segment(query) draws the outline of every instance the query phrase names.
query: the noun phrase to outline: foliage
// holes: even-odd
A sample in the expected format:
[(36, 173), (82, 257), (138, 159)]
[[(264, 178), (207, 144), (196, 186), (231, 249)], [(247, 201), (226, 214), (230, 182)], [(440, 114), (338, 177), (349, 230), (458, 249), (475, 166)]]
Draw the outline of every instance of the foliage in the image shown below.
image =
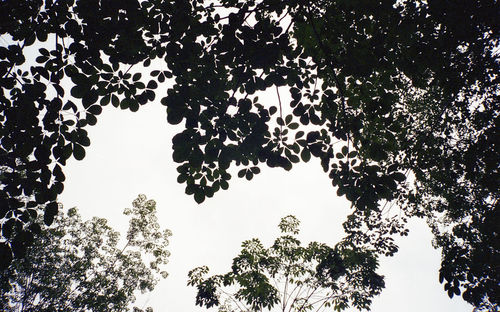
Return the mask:
[[(166, 251), (170, 230), (160, 231), (156, 216), (156, 203), (152, 200), (147, 200), (143, 194), (133, 201), (132, 208), (127, 208), (124, 213), (130, 217), (129, 226), (125, 242), (120, 242), (120, 234), (112, 229), (105, 219), (95, 217), (87, 221), (82, 221), (75, 207), (57, 215), (52, 226), (44, 226), (37, 238), (37, 243), (28, 248), (25, 257), (14, 262), (5, 270), (0, 273), (0, 309), (7, 312), (22, 311), (129, 311), (129, 305), (135, 301), (135, 291), (147, 292), (153, 290), (160, 274), (164, 279), (168, 274), (163, 270), (170, 252)], [(134, 308), (134, 312), (143, 311), (138, 308)], [(152, 311), (149, 307), (146, 311)]]
[(378, 263), (371, 251), (357, 249), (339, 244), (334, 248), (315, 242), (310, 243), (307, 247), (303, 247), (297, 237), (299, 233), (299, 222), (293, 215), (282, 218), (280, 225), (282, 236), (278, 237), (270, 248), (265, 248), (257, 238), (243, 242), (241, 252), (233, 261), (231, 271), (225, 274), (206, 277), (209, 270), (206, 266), (190, 270), (188, 285), (197, 287), (198, 291), (196, 298), (197, 305), (209, 307), (218, 306), (218, 311), (260, 311), (278, 306), (280, 311), (327, 311), (331, 307), (340, 311), (352, 305), (360, 309), (368, 309), (372, 297), (379, 294), (384, 285), (383, 277), (375, 273)]
[[(0, 48), (1, 185), (0, 190), (0, 213), (2, 232), (0, 265), (10, 263), (12, 256), (21, 257), (38, 229), (30, 222), (44, 206), (44, 222), (49, 225), (57, 212), (56, 197), (63, 191), (63, 167), (69, 158), (83, 159), (89, 142), (85, 127), (95, 124), (103, 106), (108, 104), (133, 111), (159, 95), (170, 124), (184, 123), (184, 129), (173, 138), (173, 160), (178, 163), (178, 183), (186, 183), (186, 190), (198, 203), (229, 186), (233, 165), (238, 167), (238, 176), (251, 180), (260, 171), (259, 164), (290, 170), (295, 163), (317, 157), (339, 194), (352, 202), (353, 212), (345, 223), (346, 241), (362, 247), (373, 247), (380, 254), (392, 255), (397, 249), (391, 236), (406, 233), (405, 224), (408, 217), (426, 218), (435, 235), (435, 246), (442, 248), (443, 256), (440, 278), (451, 297), (462, 292), (464, 299), (478, 307), (489, 300), (498, 305), (499, 264), (498, 212), (500, 155), (499, 150), (499, 2), (494, 0), (459, 1), (285, 0), (239, 0), (117, 1), (32, 0), (26, 1), (3, 1), (0, 5), (0, 33), (9, 46)], [(275, 105), (258, 100), (265, 91), (277, 93)], [(279, 94), (286, 89), (292, 100), (283, 103)], [(389, 209), (396, 204), (400, 212)]]

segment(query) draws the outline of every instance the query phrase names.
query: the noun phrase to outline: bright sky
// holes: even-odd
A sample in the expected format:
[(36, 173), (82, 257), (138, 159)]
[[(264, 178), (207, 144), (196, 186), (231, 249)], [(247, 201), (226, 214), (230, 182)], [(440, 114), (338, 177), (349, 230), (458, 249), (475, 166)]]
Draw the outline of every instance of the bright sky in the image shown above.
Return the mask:
[[(188, 271), (203, 264), (210, 267), (212, 273), (226, 273), (230, 268), (232, 259), (238, 254), (242, 241), (256, 237), (268, 246), (279, 234), (277, 227), (281, 217), (292, 214), (298, 217), (301, 222), (301, 240), (304, 245), (312, 240), (333, 245), (343, 236), (342, 224), (349, 211), (347, 200), (337, 197), (328, 177), (317, 163), (312, 162), (297, 166), (290, 172), (278, 169), (261, 168), (263, 172), (250, 181), (233, 177), (228, 191), (221, 191), (201, 205), (196, 204), (192, 197), (184, 194), (184, 186), (177, 183), (176, 165), (171, 158), (171, 139), (175, 132), (175, 128), (167, 124), (165, 108), (155, 103), (142, 107), (136, 114), (111, 107), (106, 107), (96, 126), (88, 128), (92, 143), (83, 162), (72, 160), (65, 168), (66, 179), (65, 190), (60, 199), (66, 208), (77, 206), (84, 217), (98, 216), (107, 218), (112, 226), (124, 233), (127, 227), (127, 218), (121, 214), (124, 208), (131, 206), (131, 202), (140, 192), (157, 202), (158, 216), (162, 227), (171, 229), (173, 233), (169, 250), (172, 254), (167, 269), (169, 277), (159, 283), (154, 292), (139, 299), (137, 305), (152, 306), (156, 312), (207, 311), (195, 306), (195, 288), (186, 286)], [(441, 253), (431, 247), (431, 234), (424, 221), (411, 222), (410, 235), (401, 239), (400, 250), (394, 257), (383, 259), (381, 263), (381, 272), (385, 275), (386, 287), (381, 296), (375, 299), (371, 310), (375, 312), (400, 311), (427, 311), (452, 312), (471, 311), (472, 307), (459, 298), (450, 300), (437, 280)]]

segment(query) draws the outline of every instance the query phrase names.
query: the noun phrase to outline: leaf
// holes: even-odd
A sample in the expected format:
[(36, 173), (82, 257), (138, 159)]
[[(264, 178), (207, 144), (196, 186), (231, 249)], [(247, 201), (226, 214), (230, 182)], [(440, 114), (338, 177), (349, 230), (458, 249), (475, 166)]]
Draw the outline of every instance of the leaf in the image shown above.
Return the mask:
[(439, 272), (439, 283), (443, 283), (444, 279), (444, 274), (441, 272)]
[(289, 158), (292, 163), (299, 163), (300, 161), (299, 157), (296, 155), (290, 155)]
[(132, 79), (134, 82), (140, 80), (142, 75), (141, 73), (135, 73), (132, 78)]
[[(96, 124), (97, 122), (97, 118), (93, 115), (92, 114), (88, 114), (86, 117), (85, 121), (89, 124), (88, 125), (92, 126)], [(83, 121), (83, 119), (80, 120)]]
[(298, 143), (297, 142), (293, 144), (290, 147), (291, 150), (296, 154), (300, 153), (300, 147)]
[(45, 48), (40, 48), (39, 50), (40, 54), (45, 56), (49, 56), (49, 51)]
[(139, 110), (139, 103), (136, 101), (131, 99), (128, 103), (130, 111), (135, 112)]
[(120, 101), (118, 97), (114, 94), (112, 95), (111, 96), (111, 100), (112, 104), (114, 107), (118, 107), (120, 105)]
[(120, 108), (123, 110), (128, 109), (130, 107), (130, 103), (132, 102), (129, 98), (125, 98), (120, 101)]
[(72, 96), (76, 98), (80, 98), (80, 99), (84, 97), (88, 91), (88, 90), (85, 86), (79, 85), (75, 85), (71, 90), (70, 92)]
[(62, 97), (63, 97), (65, 93), (63, 88), (58, 84), (53, 84), (53, 86), (56, 90), (57, 94)]
[(87, 110), (88, 112), (94, 115), (98, 115), (101, 114), (102, 110), (102, 107), (99, 105), (91, 105)]
[(73, 144), (73, 155), (76, 160), (82, 160), (85, 156), (85, 150), (82, 145), (77, 144)]
[(197, 203), (200, 204), (205, 201), (205, 196), (204, 192), (200, 189), (197, 189), (194, 193), (194, 198)]
[(227, 181), (223, 180), (222, 181), (221, 179), (220, 184), (221, 189), (226, 190), (229, 188), (229, 185)]
[(397, 181), (402, 182), (406, 180), (406, 178), (405, 174), (404, 174), (400, 172), (395, 172), (390, 175), (393, 179)]
[(259, 174), (261, 171), (259, 167), (255, 166), (253, 167), (251, 167), (250, 170), (255, 174)]
[(239, 178), (243, 178), (244, 177), (246, 173), (246, 169), (243, 169), (239, 170), (239, 171), (237, 175)]
[(344, 155), (347, 155), (348, 153), (348, 147), (347, 146), (343, 146), (341, 152), (342, 150), (342, 154)]
[(245, 176), (247, 180), (251, 180), (253, 178), (253, 174), (252, 171), (248, 170), (248, 172), (247, 170)]
[(303, 148), (302, 152), (301, 153), (301, 159), (305, 162), (307, 163), (311, 158), (311, 154), (309, 150), (307, 148)]
[(295, 139), (298, 139), (304, 136), (305, 132), (304, 134), (304, 131), (298, 131), (295, 135)]
[(454, 295), (454, 292), (452, 288), (450, 288), (450, 290), (449, 288), (447, 292), (449, 297), (451, 299), (452, 299)]
[(358, 152), (354, 150), (354, 151), (349, 152), (348, 156), (349, 158), (353, 158), (357, 156), (358, 154)]
[(35, 61), (38, 63), (42, 64), (46, 62), (46, 60), (47, 62), (49, 58), (46, 56), (38, 56)]
[(150, 89), (156, 89), (158, 86), (157, 82), (153, 80), (150, 80), (147, 85), (147, 88)]
[(111, 99), (111, 95), (109, 94), (107, 95), (102, 97), (100, 101), (100, 105), (103, 106), (105, 106), (109, 104)]

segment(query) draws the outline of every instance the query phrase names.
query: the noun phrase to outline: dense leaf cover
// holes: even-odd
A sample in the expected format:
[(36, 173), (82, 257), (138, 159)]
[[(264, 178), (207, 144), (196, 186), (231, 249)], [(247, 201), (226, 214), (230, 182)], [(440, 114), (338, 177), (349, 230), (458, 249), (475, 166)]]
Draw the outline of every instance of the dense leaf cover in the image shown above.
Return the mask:
[[(109, 226), (106, 219), (96, 218), (86, 221), (82, 221), (76, 209), (72, 208), (57, 215), (52, 226), (43, 226), (41, 234), (37, 236), (37, 242), (27, 249), (26, 257), (13, 262), (7, 269), (0, 272), (0, 309), (5, 312), (26, 311), (38, 312), (43, 311), (132, 311), (130, 306), (135, 300), (136, 291), (148, 292), (153, 290), (160, 276), (166, 277), (167, 273), (163, 269), (168, 260), (169, 253), (166, 248), (171, 234), (169, 230), (160, 231), (156, 216), (156, 203), (152, 200), (147, 200), (143, 194), (133, 201), (133, 207), (126, 209), (124, 213), (130, 216), (129, 226), (125, 240), (120, 242), (120, 234)], [(133, 312), (142, 312), (140, 308), (134, 308)], [(149, 307), (146, 312), (153, 311)]]
[[(3, 1), (0, 5), (0, 30), (5, 46), (0, 47), (0, 72), (1, 164), (0, 217), (2, 221), (1, 262), (6, 265), (13, 256), (21, 256), (39, 228), (31, 222), (43, 206), (45, 223), (50, 224), (57, 212), (56, 196), (63, 191), (63, 166), (70, 157), (82, 159), (90, 142), (85, 128), (96, 123), (103, 106), (110, 105), (133, 111), (156, 99), (166, 107), (168, 123), (184, 125), (184, 129), (173, 138), (173, 160), (178, 163), (178, 182), (186, 184), (186, 192), (200, 203), (221, 189), (228, 189), (232, 166), (238, 166), (238, 176), (250, 179), (260, 172), (259, 164), (290, 170), (295, 163), (317, 157), (339, 194), (352, 202), (353, 212), (346, 222), (347, 241), (375, 248), (380, 254), (391, 255), (398, 249), (390, 236), (405, 232), (406, 218), (416, 216), (427, 219), (435, 235), (435, 245), (444, 251), (440, 277), (450, 297), (462, 293), (465, 300), (477, 306), (499, 300), (499, 190), (499, 41), (499, 1), (489, 0), (466, 1), (278, 0), (163, 1), (31, 0), (27, 1)], [(257, 95), (275, 93), (276, 103), (262, 103)]]
[(196, 304), (208, 308), (216, 306), (220, 312), (235, 312), (272, 310), (281, 311), (340, 311), (352, 306), (361, 309), (368, 309), (373, 296), (379, 294), (384, 285), (383, 277), (374, 272), (378, 266), (376, 256), (368, 250), (354, 248), (340, 244), (333, 248), (317, 242), (311, 242), (305, 248), (297, 238), (299, 231), (299, 221), (294, 215), (282, 218), (279, 226), (282, 233), (269, 248), (265, 248), (258, 238), (243, 242), (241, 252), (233, 261), (231, 271), (225, 274), (206, 277), (209, 270), (206, 266), (196, 268), (189, 272), (188, 284), (197, 288)]

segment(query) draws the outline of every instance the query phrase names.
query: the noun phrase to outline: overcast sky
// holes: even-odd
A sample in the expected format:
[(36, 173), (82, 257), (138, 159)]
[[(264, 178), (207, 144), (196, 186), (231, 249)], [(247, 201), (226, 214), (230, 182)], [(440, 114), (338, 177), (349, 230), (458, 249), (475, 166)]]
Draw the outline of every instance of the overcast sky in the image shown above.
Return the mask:
[[(292, 214), (298, 217), (301, 222), (301, 240), (304, 245), (312, 240), (333, 245), (343, 236), (342, 224), (349, 211), (349, 204), (345, 199), (337, 197), (328, 177), (316, 162), (295, 166), (291, 172), (261, 166), (262, 172), (249, 182), (235, 177), (231, 180), (229, 190), (221, 191), (201, 205), (196, 204), (192, 197), (184, 194), (184, 186), (177, 183), (176, 165), (171, 158), (171, 139), (176, 129), (167, 124), (164, 106), (154, 103), (143, 107), (136, 113), (121, 111), (113, 107), (106, 107), (96, 126), (88, 127), (91, 144), (83, 161), (70, 161), (65, 169), (66, 178), (65, 190), (60, 199), (66, 208), (77, 206), (85, 219), (94, 216), (107, 218), (112, 226), (124, 233), (127, 227), (127, 218), (122, 215), (123, 208), (131, 206), (132, 200), (141, 192), (157, 202), (158, 216), (162, 227), (171, 229), (173, 233), (170, 246), (171, 257), (167, 269), (169, 277), (158, 284), (154, 292), (149, 295), (141, 297), (137, 304), (151, 306), (158, 312), (207, 311), (195, 306), (195, 289), (186, 285), (188, 271), (198, 266), (208, 265), (213, 273), (226, 273), (230, 268), (232, 259), (238, 254), (242, 241), (256, 237), (268, 246), (279, 234), (277, 227), (281, 217)], [(396, 311), (454, 311), (471, 311), (472, 307), (459, 298), (450, 300), (437, 280), (441, 253), (431, 247), (431, 234), (423, 220), (412, 221), (410, 235), (401, 239), (400, 250), (394, 257), (381, 260), (381, 272), (385, 275), (386, 289), (375, 300), (371, 310), (377, 312)]]

